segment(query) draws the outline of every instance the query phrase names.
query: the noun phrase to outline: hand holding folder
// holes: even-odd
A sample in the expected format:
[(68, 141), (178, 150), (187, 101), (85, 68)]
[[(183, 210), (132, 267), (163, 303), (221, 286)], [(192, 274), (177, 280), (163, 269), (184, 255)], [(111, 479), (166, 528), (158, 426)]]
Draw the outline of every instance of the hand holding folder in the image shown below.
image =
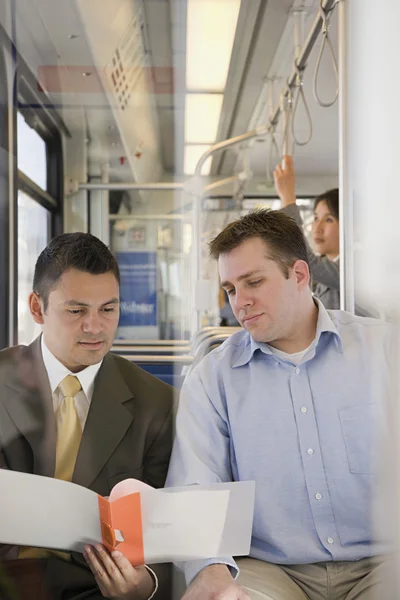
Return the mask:
[(83, 552), (86, 545), (103, 544), (110, 551), (116, 549), (122, 552), (133, 565), (189, 560), (231, 555), (245, 555), (249, 553), (254, 505), (254, 482), (239, 482), (156, 490), (140, 481), (131, 479), (121, 482), (114, 487), (109, 498), (105, 498), (92, 491), (75, 484), (51, 478), (0, 469), (0, 543)]

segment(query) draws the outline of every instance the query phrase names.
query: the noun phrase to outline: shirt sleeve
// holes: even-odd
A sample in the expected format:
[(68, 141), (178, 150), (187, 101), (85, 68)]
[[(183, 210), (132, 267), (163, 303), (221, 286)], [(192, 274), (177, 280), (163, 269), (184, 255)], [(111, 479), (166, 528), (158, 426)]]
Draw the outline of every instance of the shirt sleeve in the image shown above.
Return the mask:
[(158, 583), (158, 579), (156, 574), (148, 565), (144, 565), (147, 570), (150, 574), (154, 582), (155, 586), (155, 588), (148, 600), (151, 600), (155, 595), (158, 590), (159, 585)]
[[(208, 383), (212, 378), (211, 369), (206, 357), (199, 366), (187, 378), (182, 388), (176, 422), (176, 433), (166, 485), (167, 487), (197, 484), (202, 485), (229, 481), (233, 480), (230, 461), (229, 442), (229, 432), (226, 414), (223, 407), (224, 403), (218, 391), (218, 387), (214, 382), (212, 394), (214, 403), (210, 400), (210, 392), (204, 382)], [(235, 578), (238, 573), (238, 568), (232, 557), (225, 557), (213, 558), (184, 562), (176, 565), (184, 571), (187, 584), (189, 584), (202, 569), (213, 564), (226, 564)]]
[[(323, 284), (330, 288), (333, 288), (339, 290), (340, 286), (340, 268), (339, 261), (334, 262), (325, 257), (316, 255), (306, 240), (308, 258), (312, 277), (314, 280)], [(294, 219), (298, 225), (302, 228), (303, 224), (299, 209), (296, 204), (291, 204), (279, 210)]]
[(187, 587), (196, 576), (205, 568), (212, 565), (219, 564), (226, 565), (230, 571), (233, 579), (237, 579), (239, 573), (239, 569), (232, 557), (224, 557), (222, 558), (213, 558), (205, 560), (201, 560), (189, 561), (182, 563), (176, 563), (177, 567), (184, 571)]

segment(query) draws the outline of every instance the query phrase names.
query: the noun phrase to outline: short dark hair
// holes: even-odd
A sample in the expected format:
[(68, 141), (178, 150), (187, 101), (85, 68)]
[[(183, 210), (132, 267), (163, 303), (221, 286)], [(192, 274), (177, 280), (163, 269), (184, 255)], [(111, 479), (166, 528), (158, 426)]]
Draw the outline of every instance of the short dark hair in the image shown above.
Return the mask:
[(287, 279), (289, 275), (289, 269), (298, 260), (303, 260), (309, 265), (306, 243), (301, 229), (291, 217), (279, 211), (260, 209), (250, 213), (227, 225), (223, 231), (209, 243), (210, 256), (217, 260), (221, 254), (227, 253), (239, 246), (245, 241), (252, 238), (260, 238), (268, 245), (270, 258), (278, 264)]
[(334, 188), (323, 193), (316, 197), (314, 203), (314, 211), (317, 206), (321, 201), (325, 201), (328, 207), (330, 213), (339, 221), (339, 188)]
[(47, 310), (49, 294), (63, 274), (70, 269), (75, 269), (95, 275), (112, 272), (119, 285), (120, 277), (118, 264), (107, 246), (98, 238), (88, 233), (78, 232), (74, 233), (65, 233), (53, 238), (46, 248), (41, 252), (36, 263), (33, 281), (33, 291), (42, 298), (44, 305), (44, 310)]

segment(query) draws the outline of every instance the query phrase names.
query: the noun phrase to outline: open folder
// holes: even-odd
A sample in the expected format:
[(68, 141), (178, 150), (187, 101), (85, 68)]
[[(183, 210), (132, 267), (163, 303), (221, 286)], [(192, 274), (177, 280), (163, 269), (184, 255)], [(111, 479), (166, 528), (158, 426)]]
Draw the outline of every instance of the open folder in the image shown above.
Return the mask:
[(250, 549), (254, 504), (254, 482), (219, 483), (208, 486), (190, 486), (157, 490), (138, 480), (130, 479), (117, 483), (108, 499), (76, 484), (41, 476), (0, 469), (0, 543), (82, 552), (87, 544), (103, 543), (109, 550), (118, 549), (135, 565), (174, 561), (181, 561), (231, 555), (247, 555)]

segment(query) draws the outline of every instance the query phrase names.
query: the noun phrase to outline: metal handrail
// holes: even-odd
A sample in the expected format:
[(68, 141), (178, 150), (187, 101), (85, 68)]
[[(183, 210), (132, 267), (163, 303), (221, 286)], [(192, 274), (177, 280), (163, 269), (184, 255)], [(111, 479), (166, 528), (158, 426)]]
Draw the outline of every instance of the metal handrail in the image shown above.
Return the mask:
[(126, 182), (106, 182), (102, 183), (79, 183), (79, 190), (94, 191), (106, 190), (107, 191), (122, 191), (126, 190), (149, 191), (166, 191), (183, 190), (184, 186), (184, 182), (154, 182), (148, 183)]
[(187, 365), (191, 365), (194, 360), (194, 356), (190, 355), (178, 356), (162, 356), (140, 355), (118, 355), (133, 363), (139, 363), (164, 364), (173, 363)]
[(215, 346), (216, 344), (220, 345), (233, 334), (231, 332), (226, 334), (217, 334), (209, 337), (201, 341), (195, 353), (194, 359), (190, 367), (187, 372), (188, 375), (192, 370), (195, 367), (203, 360), (205, 356), (213, 350), (212, 346)]
[(208, 334), (214, 332), (221, 332), (239, 329), (241, 327), (235, 326), (207, 326), (197, 331), (192, 338), (192, 341), (198, 337), (204, 334)]
[(115, 339), (112, 346), (152, 346), (156, 347), (163, 346), (182, 346), (190, 347), (190, 342), (187, 340), (155, 340), (133, 339), (127, 339), (121, 340)]
[(197, 333), (193, 338), (192, 343), (192, 350), (195, 355), (199, 346), (205, 339), (209, 339), (216, 335), (223, 335), (226, 337), (228, 337), (237, 331), (241, 330), (241, 327), (215, 327), (208, 330), (209, 331), (202, 330)]
[(205, 339), (201, 342), (196, 352), (196, 360), (198, 356), (200, 361), (209, 351), (210, 346), (218, 342), (222, 342), (231, 337), (232, 333), (227, 333), (225, 334), (216, 334)]
[(111, 349), (112, 352), (117, 352), (119, 353), (124, 352), (135, 353), (133, 352), (142, 353), (147, 353), (151, 352), (158, 353), (158, 352), (169, 353), (172, 355), (177, 354), (187, 353), (190, 348), (189, 346), (184, 346), (180, 347), (174, 346), (144, 346), (128, 345), (118, 347), (114, 346)]

